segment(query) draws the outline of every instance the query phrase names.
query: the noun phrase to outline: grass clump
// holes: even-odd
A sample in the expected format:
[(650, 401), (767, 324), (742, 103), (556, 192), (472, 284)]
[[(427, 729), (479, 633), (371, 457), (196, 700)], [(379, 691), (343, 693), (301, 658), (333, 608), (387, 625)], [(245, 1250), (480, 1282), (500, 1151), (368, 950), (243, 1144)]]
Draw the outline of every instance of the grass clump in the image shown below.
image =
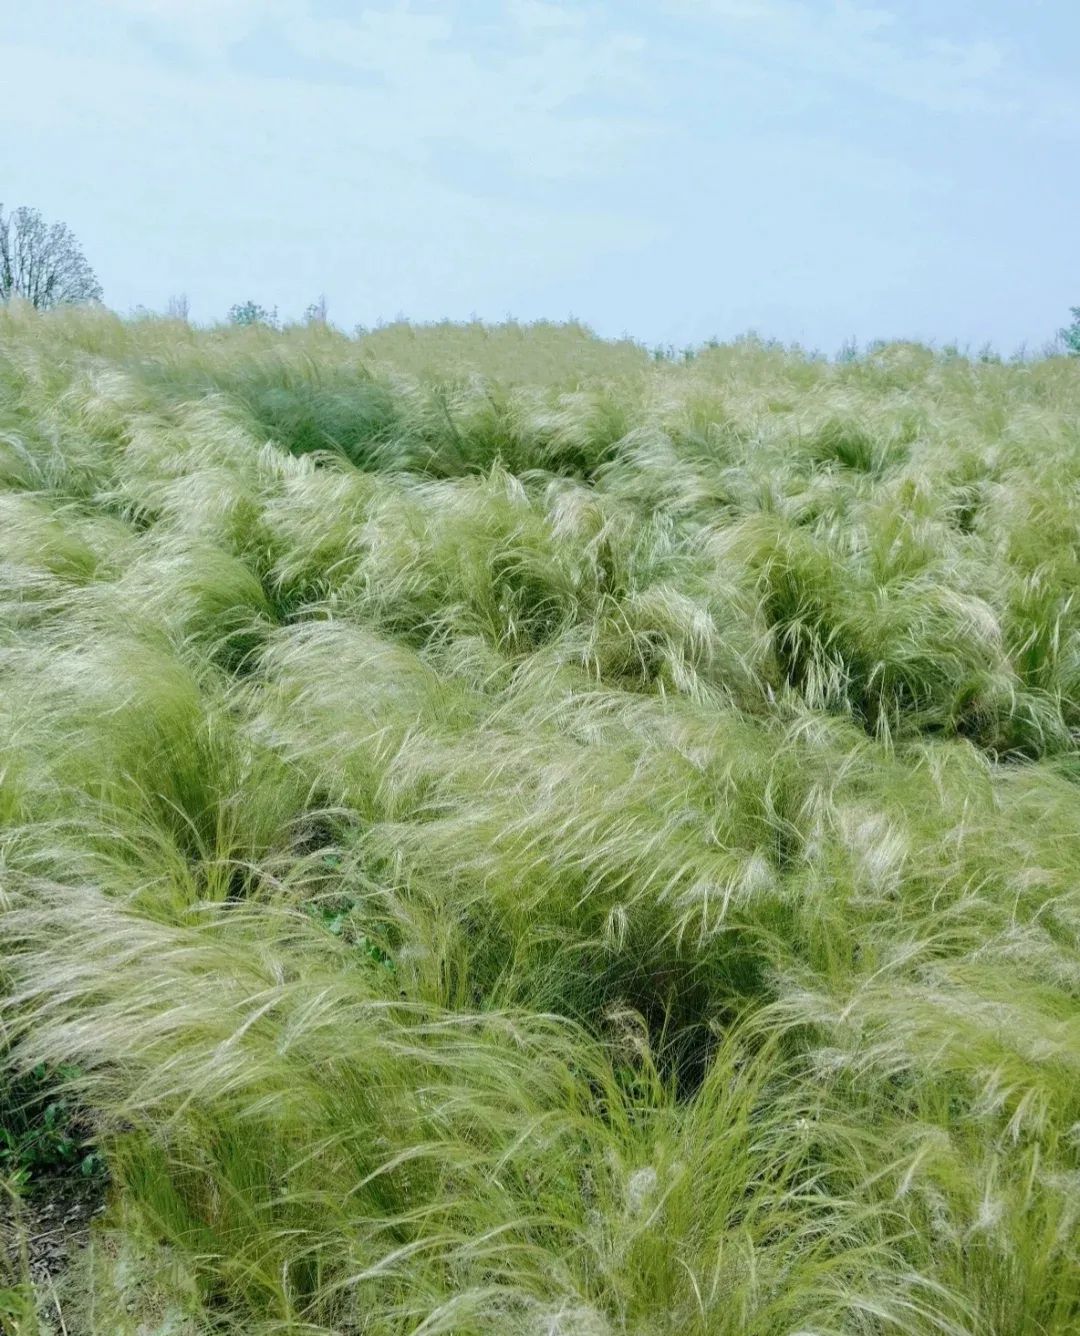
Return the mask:
[(38, 1178), (108, 1170), (108, 1210), (44, 1301), (13, 1243), (0, 1274), (1, 1321), (96, 1336), (146, 1333), (585, 1334), (1069, 1332), (1080, 1324), (1080, 890), (1080, 627), (1076, 590), (1077, 368), (1061, 359), (1009, 366), (893, 344), (836, 364), (749, 339), (674, 361), (570, 327), (390, 327), (351, 340), (325, 329), (213, 329), (74, 310), (48, 316), (0, 311), (0, 987), (0, 1171), (31, 1211)]

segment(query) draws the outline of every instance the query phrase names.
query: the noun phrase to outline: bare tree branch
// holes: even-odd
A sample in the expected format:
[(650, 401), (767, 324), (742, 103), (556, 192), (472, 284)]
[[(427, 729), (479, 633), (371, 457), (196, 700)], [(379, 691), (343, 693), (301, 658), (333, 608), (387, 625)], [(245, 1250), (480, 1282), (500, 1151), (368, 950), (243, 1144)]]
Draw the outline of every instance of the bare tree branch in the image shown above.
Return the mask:
[(6, 215), (0, 203), (0, 302), (18, 295), (38, 309), (48, 309), (57, 305), (100, 300), (102, 296), (101, 286), (70, 229), (63, 223), (46, 224), (39, 211), (22, 207)]

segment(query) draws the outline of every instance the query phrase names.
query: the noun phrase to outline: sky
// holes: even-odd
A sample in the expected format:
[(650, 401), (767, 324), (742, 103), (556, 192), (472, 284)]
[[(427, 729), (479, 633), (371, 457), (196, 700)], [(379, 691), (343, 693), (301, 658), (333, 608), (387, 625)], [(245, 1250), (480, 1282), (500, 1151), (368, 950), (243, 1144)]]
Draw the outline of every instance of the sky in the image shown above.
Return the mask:
[(582, 319), (600, 333), (677, 346), (752, 331), (830, 353), (850, 339), (912, 337), (943, 344), (1042, 347), (1080, 301), (1080, 3), (1076, 0), (447, 0), (0, 0), (4, 131), (0, 135), (0, 202), (31, 205), (75, 230), (114, 310), (163, 309), (171, 296), (186, 292), (195, 321), (222, 319), (231, 304), (251, 298), (291, 319), (325, 293), (331, 320), (346, 329), (392, 319)]

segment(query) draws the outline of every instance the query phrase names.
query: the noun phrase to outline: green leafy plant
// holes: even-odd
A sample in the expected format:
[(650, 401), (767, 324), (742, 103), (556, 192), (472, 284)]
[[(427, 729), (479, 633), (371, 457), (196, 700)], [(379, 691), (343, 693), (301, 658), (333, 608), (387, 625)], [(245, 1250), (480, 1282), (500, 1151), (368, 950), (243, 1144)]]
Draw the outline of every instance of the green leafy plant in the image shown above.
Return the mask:
[(85, 1118), (68, 1095), (57, 1093), (57, 1083), (67, 1083), (78, 1077), (78, 1070), (64, 1063), (53, 1069), (45, 1064), (37, 1064), (28, 1075), (9, 1086), (5, 1094), (3, 1119), (0, 1123), (0, 1172), (10, 1181), (25, 1185), (36, 1179), (60, 1173), (76, 1172), (87, 1178), (101, 1173), (104, 1165), (100, 1152), (87, 1146)]
[(1080, 307), (1070, 307), (1071, 322), (1060, 330), (1059, 336), (1066, 352), (1074, 356), (1080, 356)]
[(240, 326), (249, 326), (260, 325), (276, 329), (278, 322), (277, 308), (267, 309), (251, 299), (235, 304), (229, 309), (228, 316), (230, 323)]
[[(395, 971), (395, 963), (392, 956), (367, 923), (362, 910), (362, 902), (346, 894), (338, 894), (328, 898), (323, 898), (306, 906), (307, 910), (331, 935), (342, 939), (356, 948), (374, 963), (391, 973)], [(324, 854), (321, 858), (322, 867), (334, 872), (340, 871), (342, 865), (340, 855)]]

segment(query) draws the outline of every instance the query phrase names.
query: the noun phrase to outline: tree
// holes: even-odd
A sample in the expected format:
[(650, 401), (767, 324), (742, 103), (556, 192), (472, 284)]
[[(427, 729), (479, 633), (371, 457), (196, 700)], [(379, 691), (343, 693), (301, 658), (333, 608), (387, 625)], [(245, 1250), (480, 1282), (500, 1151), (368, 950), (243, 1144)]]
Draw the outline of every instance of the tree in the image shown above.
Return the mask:
[(1072, 319), (1070, 324), (1059, 331), (1061, 341), (1067, 354), (1074, 356), (1080, 356), (1080, 307), (1071, 307), (1070, 312)]
[(64, 223), (47, 224), (38, 210), (21, 207), (6, 215), (0, 204), (0, 301), (20, 296), (38, 309), (45, 310), (59, 305), (101, 300), (102, 289), (77, 240)]
[(328, 323), (328, 308), (326, 296), (322, 293), (317, 301), (312, 303), (306, 308), (304, 316), (305, 324), (324, 326)]
[(278, 322), (278, 314), (276, 306), (269, 310), (250, 299), (241, 303), (233, 304), (228, 313), (228, 318), (231, 323), (244, 326), (261, 325), (276, 327)]

